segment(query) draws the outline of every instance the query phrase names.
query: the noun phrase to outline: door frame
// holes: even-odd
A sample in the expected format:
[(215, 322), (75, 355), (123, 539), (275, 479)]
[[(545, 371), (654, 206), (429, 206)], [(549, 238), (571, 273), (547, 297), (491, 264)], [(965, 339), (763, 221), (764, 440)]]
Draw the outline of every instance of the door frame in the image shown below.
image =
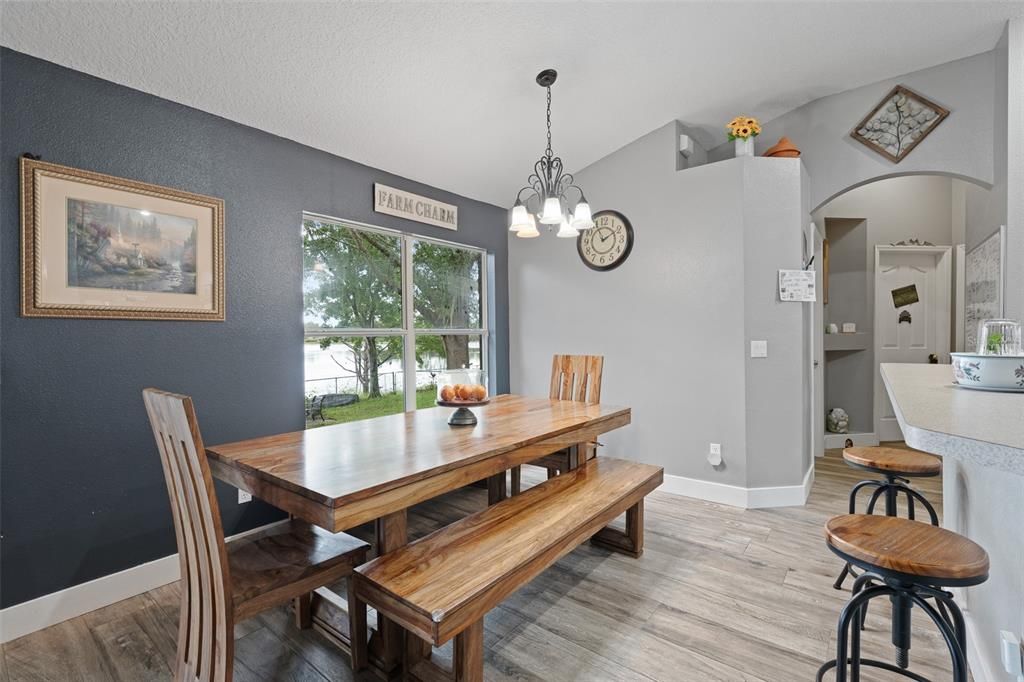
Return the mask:
[(877, 303), (879, 292), (878, 283), (881, 255), (887, 253), (907, 253), (930, 254), (936, 256), (936, 272), (940, 280), (938, 290), (938, 312), (935, 318), (935, 324), (939, 332), (937, 336), (938, 346), (936, 350), (941, 364), (948, 364), (951, 338), (952, 292), (952, 246), (911, 246), (875, 245), (874, 272), (874, 299), (872, 303), (874, 309), (874, 356), (873, 360), (874, 382), (873, 418), (875, 434), (880, 441), (898, 439), (903, 437), (894, 438), (892, 433), (882, 427), (882, 416), (884, 400), (879, 400), (879, 396), (885, 398), (885, 391), (879, 370), (881, 317), (881, 310)]

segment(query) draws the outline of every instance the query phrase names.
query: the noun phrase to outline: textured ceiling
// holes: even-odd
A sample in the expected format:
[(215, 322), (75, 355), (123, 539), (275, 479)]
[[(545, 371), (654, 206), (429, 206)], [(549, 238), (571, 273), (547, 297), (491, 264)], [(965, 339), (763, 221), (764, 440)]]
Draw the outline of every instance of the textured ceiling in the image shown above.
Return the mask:
[(25, 2), (0, 4), (0, 41), (5, 46), (238, 121), (379, 168), (500, 205), (509, 205), (544, 146), (544, 93), (532, 80), (541, 68), (555, 67), (561, 76), (554, 88), (554, 148), (572, 170), (581, 168), (674, 118), (702, 129), (705, 143), (724, 141), (719, 126), (740, 112), (767, 120), (817, 97), (992, 49), (1007, 17), (1021, 14), (1022, 3), (950, 2), (890, 2), (518, 3), (443, 3)]

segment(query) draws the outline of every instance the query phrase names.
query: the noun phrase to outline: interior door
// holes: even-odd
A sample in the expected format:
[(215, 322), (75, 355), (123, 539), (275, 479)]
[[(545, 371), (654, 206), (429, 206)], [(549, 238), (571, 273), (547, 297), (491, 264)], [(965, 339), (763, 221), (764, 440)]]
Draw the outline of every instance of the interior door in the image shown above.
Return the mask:
[(951, 299), (950, 247), (894, 247), (876, 246), (875, 273), (875, 369), (874, 413), (876, 435), (880, 441), (904, 439), (877, 368), (880, 363), (928, 363), (933, 354), (939, 363), (949, 363)]

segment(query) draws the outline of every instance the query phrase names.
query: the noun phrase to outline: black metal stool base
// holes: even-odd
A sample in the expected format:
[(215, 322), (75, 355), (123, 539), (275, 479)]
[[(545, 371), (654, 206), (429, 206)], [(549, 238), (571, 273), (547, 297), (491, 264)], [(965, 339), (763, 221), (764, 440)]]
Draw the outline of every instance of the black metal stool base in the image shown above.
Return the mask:
[[(834, 668), (836, 682), (859, 682), (861, 666), (865, 665), (893, 671), (920, 682), (930, 682), (925, 678), (908, 670), (910, 645), (910, 611), (915, 605), (930, 618), (941, 634), (951, 655), (954, 682), (968, 682), (966, 654), (966, 634), (963, 616), (949, 592), (924, 584), (912, 582), (890, 575), (886, 571), (873, 568), (859, 576), (854, 586), (854, 594), (842, 610), (837, 629), (836, 657), (819, 667), (816, 680), (820, 682), (827, 671)], [(897, 666), (860, 657), (860, 642), (867, 606), (872, 599), (885, 596), (893, 602), (893, 621), (891, 637), (896, 650)], [(935, 600), (937, 607), (930, 604), (929, 599)]]
[[(932, 682), (930, 679), (906, 669), (902, 669), (892, 664), (886, 662), (863, 658), (859, 660), (859, 665), (878, 668), (893, 672), (918, 682)], [(816, 676), (816, 682), (821, 682), (824, 674), (838, 665), (835, 659), (827, 662), (820, 667)], [(848, 665), (853, 663), (853, 659), (848, 659)]]

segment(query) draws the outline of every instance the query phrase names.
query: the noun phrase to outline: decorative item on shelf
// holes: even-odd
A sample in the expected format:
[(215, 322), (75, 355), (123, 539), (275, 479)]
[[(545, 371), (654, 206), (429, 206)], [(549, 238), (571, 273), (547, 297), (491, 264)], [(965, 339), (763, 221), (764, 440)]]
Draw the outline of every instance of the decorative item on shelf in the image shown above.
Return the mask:
[(577, 248), (580, 258), (589, 268), (599, 271), (609, 271), (621, 265), (630, 255), (634, 241), (634, 232), (630, 221), (622, 214), (616, 211), (604, 210), (594, 214), (594, 228), (580, 233), (577, 242)]
[(22, 157), (21, 162), (21, 314), (26, 317), (157, 319), (224, 321), (224, 203), (221, 199)]
[(467, 408), (487, 404), (489, 401), (485, 371), (478, 369), (455, 369), (443, 372), (437, 375), (437, 391), (436, 404), (440, 406), (459, 408), (448, 418), (448, 424), (454, 426), (469, 426), (477, 424), (477, 417)]
[(926, 241), (919, 240), (914, 238), (907, 240), (902, 240), (895, 243), (891, 243), (892, 246), (934, 246), (934, 244), (925, 240)]
[(826, 415), (826, 429), (831, 433), (844, 434), (849, 432), (849, 417), (843, 408), (831, 408)]
[(735, 142), (735, 157), (754, 156), (754, 145), (753, 138), (760, 134), (761, 130), (760, 124), (756, 118), (745, 116), (738, 116), (731, 121), (726, 127), (728, 135), (728, 139)]
[(839, 334), (839, 326), (835, 323), (829, 323), (826, 327), (825, 334)]
[[(557, 238), (576, 238), (580, 232), (594, 227), (590, 206), (581, 188), (575, 185), (573, 175), (564, 171), (563, 160), (553, 155), (551, 129), (551, 86), (556, 82), (557, 72), (553, 69), (547, 69), (537, 74), (536, 83), (546, 89), (547, 97), (546, 121), (547, 129), (547, 146), (544, 153), (535, 164), (533, 172), (527, 179), (527, 184), (517, 194), (511, 213), (509, 229), (521, 238), (531, 238), (539, 236), (538, 223), (548, 226), (550, 232), (558, 225)], [(571, 200), (577, 193), (575, 204), (570, 208)]]
[(764, 152), (763, 156), (767, 157), (788, 158), (796, 158), (800, 157), (801, 153), (794, 143), (787, 137), (783, 135), (776, 144), (769, 148)]
[(850, 134), (857, 141), (893, 162), (898, 163), (904, 158), (949, 115), (949, 111), (902, 86), (895, 86), (858, 124)]
[(856, 323), (848, 322), (844, 322), (842, 325), (842, 333), (847, 334), (856, 333)]

